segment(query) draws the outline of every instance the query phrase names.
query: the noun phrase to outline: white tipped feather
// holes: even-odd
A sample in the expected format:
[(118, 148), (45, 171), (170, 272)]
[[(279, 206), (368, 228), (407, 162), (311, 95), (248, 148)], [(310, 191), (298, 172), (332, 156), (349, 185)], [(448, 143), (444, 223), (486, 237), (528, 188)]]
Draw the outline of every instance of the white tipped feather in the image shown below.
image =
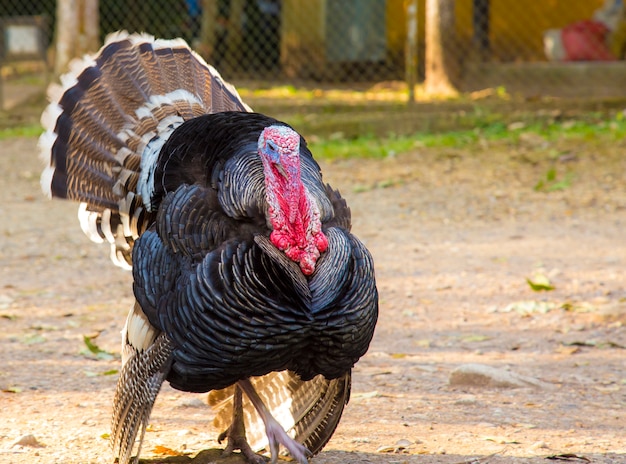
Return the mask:
[(97, 64), (93, 55), (85, 55), (81, 58), (77, 58), (70, 61), (69, 66), (69, 73), (75, 76), (79, 76), (86, 68), (97, 66)]
[(182, 48), (189, 49), (189, 45), (181, 38), (176, 38), (174, 39), (157, 39), (153, 41), (153, 48), (156, 50), (160, 49), (173, 48)]
[(100, 234), (98, 232), (97, 221), (99, 216), (97, 212), (87, 210), (87, 203), (82, 202), (79, 206), (78, 213), (78, 217), (82, 231), (87, 235), (89, 239), (96, 243), (103, 243), (104, 241)]
[(137, 33), (129, 34), (126, 30), (121, 30), (108, 34), (105, 39), (104, 46), (106, 46), (112, 43), (121, 41), (126, 40), (130, 40), (133, 45), (152, 42), (156, 39), (152, 35), (145, 33)]
[(52, 163), (51, 157), (52, 149), (57, 137), (56, 133), (53, 132), (54, 124), (60, 113), (60, 106), (51, 104), (42, 115), (42, 125), (49, 130), (43, 132), (38, 141), (38, 145), (39, 157), (45, 165), (45, 167), (40, 177), (40, 183), (42, 191), (48, 198), (52, 197), (51, 187), (55, 169)]
[(136, 110), (136, 116), (138, 120), (143, 120), (141, 119), (149, 118), (154, 119), (154, 116), (149, 108), (145, 105), (140, 107)]
[[(122, 340), (123, 346), (129, 345), (138, 351), (145, 351), (153, 344), (158, 332), (150, 323), (137, 303), (131, 309), (127, 317), (126, 323), (122, 331)], [(123, 350), (122, 363), (125, 364), (128, 359), (128, 356), (133, 350)]]
[[(130, 37), (130, 34), (125, 30), (119, 30), (121, 31), (116, 31), (108, 34), (105, 38), (104, 45), (102, 46), (106, 46), (111, 43), (121, 41), (126, 39)], [(136, 35), (140, 35), (138, 34), (133, 34)]]
[(50, 103), (45, 109), (42, 114), (41, 119), (41, 125), (49, 131), (54, 131), (57, 120), (63, 111), (61, 107), (58, 103)]
[(110, 243), (115, 243), (115, 237), (112, 231), (110, 226), (111, 226), (110, 222), (111, 218), (111, 210), (108, 208), (101, 212), (101, 222), (100, 222), (102, 233), (107, 241)]
[(60, 77), (60, 78), (63, 89), (68, 89), (74, 86), (78, 83), (77, 77), (73, 74), (65, 74)]
[(144, 205), (148, 211), (152, 211), (151, 199), (154, 191), (154, 174), (156, 169), (158, 157), (161, 149), (169, 137), (171, 133), (156, 139), (155, 139), (148, 144), (142, 154), (140, 175), (137, 187), (137, 191), (142, 198)]
[(52, 198), (51, 186), (54, 173), (54, 169), (51, 165), (43, 169), (40, 179), (40, 183), (42, 191), (48, 198)]
[(115, 244), (111, 244), (110, 258), (115, 265), (123, 269), (128, 271), (132, 270), (132, 266), (128, 263), (123, 253), (118, 248)]
[(52, 147), (57, 137), (56, 133), (50, 130), (46, 130), (40, 137), (38, 141), (39, 157), (47, 166), (51, 164), (51, 157)]
[(202, 106), (204, 106), (201, 100), (195, 95), (185, 89), (177, 89), (165, 95), (166, 98), (169, 99), (172, 103), (178, 101), (183, 101), (190, 104), (196, 104)]
[(121, 199), (119, 203), (120, 209), (120, 218), (122, 222), (124, 236), (130, 237), (134, 235), (136, 240), (136, 236), (137, 232), (132, 230), (130, 224), (130, 218), (129, 213), (131, 205), (136, 195), (132, 192), (128, 192), (125, 198)]
[(64, 91), (63, 87), (60, 84), (56, 83), (52, 83), (48, 86), (47, 93), (48, 101), (53, 102), (58, 102), (61, 98)]

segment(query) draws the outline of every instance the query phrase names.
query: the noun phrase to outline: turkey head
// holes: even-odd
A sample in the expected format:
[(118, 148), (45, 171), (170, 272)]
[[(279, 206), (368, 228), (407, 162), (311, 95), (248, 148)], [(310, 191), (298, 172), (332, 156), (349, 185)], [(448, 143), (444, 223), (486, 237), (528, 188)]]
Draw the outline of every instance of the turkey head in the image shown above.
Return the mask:
[(274, 125), (263, 129), (258, 142), (258, 152), (263, 164), (269, 220), (273, 230), (270, 236), (270, 241), (290, 259), (298, 263), (303, 274), (310, 275), (314, 272), (317, 259), (328, 248), (328, 240), (322, 231), (319, 209), (301, 180), (300, 159), (300, 135), (288, 126)]

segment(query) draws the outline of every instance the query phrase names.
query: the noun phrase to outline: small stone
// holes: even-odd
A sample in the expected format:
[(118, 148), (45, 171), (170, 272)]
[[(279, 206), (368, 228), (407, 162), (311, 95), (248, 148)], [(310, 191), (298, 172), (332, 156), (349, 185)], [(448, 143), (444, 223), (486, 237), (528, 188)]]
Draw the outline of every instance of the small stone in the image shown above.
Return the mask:
[(15, 442), (13, 444), (11, 447), (20, 446), (24, 447), (41, 448), (46, 446), (39, 442), (33, 434), (29, 434), (21, 437)]
[(544, 388), (549, 388), (550, 385), (533, 378), (517, 374), (504, 370), (481, 364), (472, 364), (474, 363), (460, 366), (450, 373), (449, 384), (453, 386), (465, 386), (488, 387), (511, 388), (529, 387)]
[(540, 441), (536, 442), (531, 445), (531, 449), (535, 450), (542, 449), (548, 449), (549, 447), (547, 443), (543, 441)]
[(406, 449), (413, 445), (414, 443), (407, 439), (401, 439), (397, 441), (396, 444), (397, 449)]
[(201, 409), (206, 408), (208, 407), (207, 403), (199, 398), (186, 398), (179, 401), (178, 406), (178, 407), (187, 408), (197, 408)]
[(477, 404), (477, 400), (475, 396), (473, 395), (466, 395), (456, 400), (455, 403), (457, 405), (473, 405)]

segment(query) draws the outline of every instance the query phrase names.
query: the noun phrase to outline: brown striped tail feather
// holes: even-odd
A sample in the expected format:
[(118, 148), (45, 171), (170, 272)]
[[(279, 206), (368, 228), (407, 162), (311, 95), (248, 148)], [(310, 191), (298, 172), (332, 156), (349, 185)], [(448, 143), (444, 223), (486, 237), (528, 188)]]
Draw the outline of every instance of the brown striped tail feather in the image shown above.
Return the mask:
[(156, 40), (150, 36), (119, 32), (108, 37), (105, 44), (96, 55), (72, 62), (70, 72), (61, 78), (62, 85), (51, 86), (49, 93), (51, 102), (42, 115), (42, 121), (45, 131), (40, 140), (40, 154), (46, 165), (41, 181), (43, 191), (49, 196), (74, 200), (82, 203), (79, 218), (83, 229), (93, 241), (111, 243), (113, 261), (125, 267), (130, 267), (130, 250), (134, 241), (142, 232), (146, 222), (152, 220), (149, 201), (141, 196), (150, 189), (143, 184), (151, 181), (147, 167), (155, 162), (158, 151), (174, 128), (186, 120), (208, 113), (227, 111), (250, 111), (232, 86), (223, 81), (219, 73), (196, 54), (181, 40)]

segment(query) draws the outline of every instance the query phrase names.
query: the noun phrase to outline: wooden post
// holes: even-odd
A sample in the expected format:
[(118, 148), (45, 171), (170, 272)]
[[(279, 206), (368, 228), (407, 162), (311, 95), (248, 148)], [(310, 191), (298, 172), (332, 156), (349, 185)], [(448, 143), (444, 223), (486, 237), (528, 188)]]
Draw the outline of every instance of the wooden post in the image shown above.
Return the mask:
[[(242, 19), (245, 3), (243, 0), (231, 0), (230, 4), (229, 21), (228, 19), (226, 42), (227, 57), (226, 64), (235, 69), (241, 68), (243, 35), (242, 26)], [(257, 18), (248, 18), (248, 20), (254, 20)], [(261, 41), (261, 38), (256, 39)]]
[(210, 63), (214, 60), (214, 56), (216, 37), (217, 19), (218, 9), (216, 0), (202, 0), (202, 13), (200, 29), (200, 34), (198, 48), (198, 53), (206, 60)]
[(83, 38), (79, 52), (80, 55), (97, 51), (100, 45), (99, 12), (99, 0), (82, 0), (82, 8), (81, 35)]
[(425, 69), (426, 73), (425, 88), (426, 93), (444, 96), (452, 96), (458, 94), (457, 85), (459, 77), (459, 50), (456, 38), (456, 29), (454, 9), (455, 5), (455, 0), (426, 0), (426, 23), (425, 27), (426, 39), (426, 54)]
[(57, 76), (67, 71), (69, 63), (75, 56), (75, 45), (77, 34), (78, 25), (77, 0), (57, 0), (57, 18), (55, 56), (54, 72)]
[(97, 50), (99, 46), (99, 17), (98, 8), (99, 0), (57, 0), (57, 18), (54, 72), (57, 76), (67, 71), (69, 64), (72, 59)]
[(415, 103), (415, 88), (417, 81), (417, 65), (418, 43), (418, 0), (409, 0), (407, 7), (407, 36), (405, 48), (405, 75), (408, 88), (408, 104), (411, 105)]

